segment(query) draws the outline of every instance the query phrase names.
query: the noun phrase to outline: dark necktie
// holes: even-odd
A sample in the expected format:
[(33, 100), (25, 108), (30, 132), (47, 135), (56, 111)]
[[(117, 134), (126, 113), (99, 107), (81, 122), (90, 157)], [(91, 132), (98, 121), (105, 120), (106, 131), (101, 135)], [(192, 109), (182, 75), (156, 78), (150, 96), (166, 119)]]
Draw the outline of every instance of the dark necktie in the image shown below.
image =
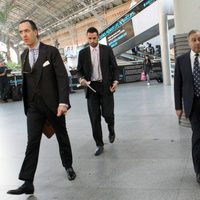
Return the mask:
[(199, 62), (198, 58), (199, 54), (195, 54), (194, 66), (193, 70), (193, 74), (194, 88), (194, 94), (198, 97), (200, 97), (200, 71)]

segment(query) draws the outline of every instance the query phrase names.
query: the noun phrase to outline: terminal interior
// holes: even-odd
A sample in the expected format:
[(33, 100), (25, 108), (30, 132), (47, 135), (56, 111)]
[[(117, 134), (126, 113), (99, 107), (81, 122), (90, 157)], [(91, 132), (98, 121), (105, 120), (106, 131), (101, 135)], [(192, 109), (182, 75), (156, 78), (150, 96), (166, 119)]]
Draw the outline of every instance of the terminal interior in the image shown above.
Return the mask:
[[(169, 0), (168, 4), (162, 0), (87, 0), (81, 1), (57, 0), (53, 1), (49, 0), (20, 0), (12, 1), (0, 0), (0, 14), (7, 12), (7, 17), (0, 19), (0, 58), (4, 60), (10, 71), (8, 75), (10, 87), (7, 104), (0, 100), (0, 144), (1, 148), (0, 155), (1, 163), (0, 178), (0, 199), (5, 200), (85, 200), (167, 200), (199, 200), (199, 186), (196, 182), (192, 164), (191, 151), (191, 137), (192, 133), (189, 122), (179, 124), (175, 112), (173, 86), (175, 57), (188, 50), (186, 31), (178, 35), (176, 30), (175, 15), (170, 11), (173, 1)], [(38, 24), (40, 40), (45, 43), (57, 47), (61, 55), (66, 58), (72, 75), (72, 81), (70, 85), (74, 92), (70, 94), (70, 100), (72, 107), (66, 117), (67, 130), (71, 141), (74, 160), (74, 168), (78, 177), (72, 182), (68, 181), (60, 161), (57, 142), (55, 136), (48, 140), (43, 134), (40, 150), (39, 162), (34, 183), (35, 187), (35, 195), (10, 196), (5, 192), (20, 185), (18, 175), (24, 155), (27, 140), (26, 123), (26, 118), (24, 114), (22, 98), (13, 99), (12, 88), (17, 87), (22, 93), (22, 80), (20, 55), (26, 47), (21, 40), (17, 31), (19, 22), (24, 19), (31, 19)], [(114, 144), (109, 144), (107, 127), (102, 119), (105, 145), (105, 152), (99, 157), (95, 157), (93, 153), (95, 149), (83, 88), (78, 88), (77, 64), (78, 52), (87, 46), (86, 31), (89, 26), (94, 26), (99, 29), (99, 43), (111, 46), (117, 61), (119, 72), (119, 87), (115, 94), (116, 140)], [(141, 81), (141, 74), (143, 70), (143, 63), (145, 55), (149, 55), (152, 63), (152, 70), (150, 74), (151, 84), (147, 86), (146, 81)], [(167, 47), (163, 45), (162, 28), (159, 12), (161, 2), (167, 7), (165, 15), (167, 31), (166, 35)]]

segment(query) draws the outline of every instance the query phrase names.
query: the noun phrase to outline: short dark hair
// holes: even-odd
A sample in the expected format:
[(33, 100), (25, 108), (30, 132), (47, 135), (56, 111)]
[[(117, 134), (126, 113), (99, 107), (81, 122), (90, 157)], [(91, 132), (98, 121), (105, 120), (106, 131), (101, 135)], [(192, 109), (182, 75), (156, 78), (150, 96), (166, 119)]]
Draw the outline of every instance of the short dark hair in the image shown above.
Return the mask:
[(37, 26), (36, 26), (35, 22), (31, 21), (33, 20), (26, 19), (24, 20), (23, 20), (18, 24), (26, 23), (26, 22), (30, 23), (32, 30), (38, 30)]
[[(35, 31), (35, 30), (38, 31), (38, 29), (34, 21), (33, 20), (25, 19), (26, 20), (22, 20), (19, 24), (25, 23), (28, 22), (31, 26), (32, 30)], [(39, 38), (39, 36), (37, 33), (37, 38)]]
[(197, 30), (194, 29), (190, 31), (187, 36), (189, 38), (190, 35), (198, 32), (200, 33), (200, 30), (195, 29)]
[(89, 29), (88, 27), (87, 33), (97, 33), (97, 35), (99, 35), (98, 30), (94, 27), (90, 27)]

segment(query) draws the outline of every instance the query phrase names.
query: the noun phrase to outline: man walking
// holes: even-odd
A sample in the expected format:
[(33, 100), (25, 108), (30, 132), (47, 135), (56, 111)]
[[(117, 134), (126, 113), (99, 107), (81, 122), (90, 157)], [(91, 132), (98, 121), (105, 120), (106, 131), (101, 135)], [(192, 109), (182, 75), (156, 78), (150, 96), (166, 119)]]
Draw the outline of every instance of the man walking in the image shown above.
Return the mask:
[[(104, 145), (102, 132), (101, 121), (101, 113), (105, 120), (108, 126), (109, 134), (109, 139), (110, 143), (113, 143), (115, 139), (114, 120), (114, 98), (113, 94), (117, 88), (118, 82), (118, 75), (117, 64), (114, 56), (111, 47), (99, 44), (98, 41), (99, 34), (97, 29), (91, 26), (87, 31), (87, 35), (89, 46), (79, 52), (78, 65), (77, 69), (80, 78), (79, 81), (81, 85), (86, 87), (86, 94), (88, 110), (92, 128), (93, 135), (97, 148), (95, 155), (96, 156), (100, 155), (104, 149)], [(91, 90), (88, 85), (94, 89), (95, 90)]]
[(45, 121), (48, 120), (54, 129), (59, 146), (59, 148), (62, 164), (66, 170), (67, 174), (69, 180), (75, 180), (76, 175), (72, 167), (72, 155), (70, 143), (66, 129), (65, 116), (70, 107), (69, 96), (69, 85), (67, 73), (61, 57), (58, 50), (54, 47), (46, 45), (39, 41), (38, 36), (38, 30), (35, 23), (31, 20), (22, 20), (19, 25), (19, 32), (22, 39), (28, 48), (21, 54), (23, 79), (23, 96), (25, 112), (27, 118), (28, 140), (24, 161), (19, 175), (19, 179), (24, 181), (23, 185), (17, 189), (8, 191), (8, 194), (34, 194), (34, 189), (33, 182), (38, 160), (40, 142)]
[(188, 34), (188, 43), (191, 49), (190, 51), (184, 54), (177, 58), (175, 68), (174, 85), (175, 99), (175, 103), (176, 115), (180, 118), (183, 112), (183, 108), (182, 103), (183, 102), (185, 114), (190, 120), (193, 133), (192, 136), (192, 155), (194, 168), (196, 175), (196, 180), (200, 185), (200, 63), (200, 30), (191, 30)]

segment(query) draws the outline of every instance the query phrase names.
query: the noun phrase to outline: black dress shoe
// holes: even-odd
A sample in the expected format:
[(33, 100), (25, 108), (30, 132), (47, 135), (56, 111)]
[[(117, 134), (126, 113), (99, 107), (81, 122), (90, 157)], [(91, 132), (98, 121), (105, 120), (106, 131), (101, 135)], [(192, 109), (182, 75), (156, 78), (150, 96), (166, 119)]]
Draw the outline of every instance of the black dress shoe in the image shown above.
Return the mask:
[(17, 189), (13, 190), (10, 190), (6, 193), (9, 194), (15, 195), (28, 194), (33, 194), (34, 192), (34, 187), (32, 182), (25, 182), (24, 184)]
[(109, 134), (109, 139), (110, 143), (113, 143), (115, 139), (115, 134)]
[(115, 139), (115, 135), (114, 126), (108, 126), (109, 132), (109, 142), (112, 143), (113, 143)]
[(76, 178), (76, 174), (72, 167), (68, 167), (70, 168), (66, 168), (67, 176), (70, 181), (75, 179)]
[(103, 153), (104, 147), (102, 146), (98, 146), (96, 151), (94, 155), (97, 156)]
[(200, 173), (197, 173), (196, 176), (196, 180), (199, 185), (200, 183)]

